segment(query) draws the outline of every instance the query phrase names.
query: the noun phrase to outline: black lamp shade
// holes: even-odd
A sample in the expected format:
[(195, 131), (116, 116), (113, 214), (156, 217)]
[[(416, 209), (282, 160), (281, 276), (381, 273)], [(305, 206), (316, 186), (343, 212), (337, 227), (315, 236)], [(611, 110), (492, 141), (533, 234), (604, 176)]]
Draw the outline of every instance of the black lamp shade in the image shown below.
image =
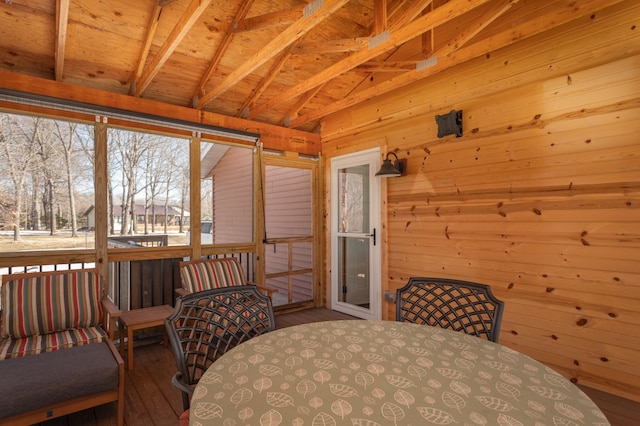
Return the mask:
[[(407, 160), (400, 160), (394, 152), (389, 152), (383, 162), (381, 167), (375, 176), (380, 177), (398, 177), (404, 175), (405, 161)], [(397, 158), (394, 164), (392, 160), (389, 159), (390, 154)]]

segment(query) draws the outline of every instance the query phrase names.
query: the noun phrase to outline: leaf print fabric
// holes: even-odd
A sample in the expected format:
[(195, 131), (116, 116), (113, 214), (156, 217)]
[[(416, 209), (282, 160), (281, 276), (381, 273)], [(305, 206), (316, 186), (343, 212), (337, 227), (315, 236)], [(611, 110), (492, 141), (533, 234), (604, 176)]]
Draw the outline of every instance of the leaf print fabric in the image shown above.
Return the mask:
[(361, 426), (448, 425), (456, 424), (513, 426), (538, 424), (595, 426), (608, 424), (605, 417), (593, 402), (571, 382), (547, 367), (513, 350), (476, 337), (433, 327), (392, 321), (365, 321), (355, 320), (314, 323), (277, 330), (255, 338), (231, 350), (213, 364), (201, 379), (192, 398), (190, 420), (192, 425), (320, 426), (345, 425)]

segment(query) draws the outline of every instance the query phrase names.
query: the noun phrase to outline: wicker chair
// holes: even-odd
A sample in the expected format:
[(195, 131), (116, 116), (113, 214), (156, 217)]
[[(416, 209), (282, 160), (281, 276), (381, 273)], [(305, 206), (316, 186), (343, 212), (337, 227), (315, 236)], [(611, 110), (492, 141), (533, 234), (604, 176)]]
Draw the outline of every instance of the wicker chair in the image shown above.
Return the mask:
[(260, 293), (256, 287), (251, 285), (211, 289), (185, 295), (177, 298), (174, 311), (165, 321), (165, 325), (178, 370), (172, 380), (173, 385), (182, 391), (184, 409), (188, 410), (190, 400), (196, 385), (200, 378), (211, 364), (222, 355), (239, 344), (252, 338), (275, 329), (274, 314), (270, 298)]
[(484, 338), (497, 343), (499, 334), (504, 303), (493, 296), (490, 287), (486, 285), (457, 280), (438, 278), (410, 278), (408, 283), (396, 292), (396, 321), (431, 325), (462, 332)]

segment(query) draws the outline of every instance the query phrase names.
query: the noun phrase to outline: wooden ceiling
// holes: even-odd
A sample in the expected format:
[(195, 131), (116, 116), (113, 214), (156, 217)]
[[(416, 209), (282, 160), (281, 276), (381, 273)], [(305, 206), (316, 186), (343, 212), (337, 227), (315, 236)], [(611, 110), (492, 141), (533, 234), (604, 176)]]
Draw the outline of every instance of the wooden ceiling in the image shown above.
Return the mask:
[(323, 117), (460, 64), (526, 38), (594, 13), (618, 0), (316, 0), (310, 2), (301, 0), (1, 0), (0, 5), (0, 70), (8, 71), (161, 102), (308, 131), (317, 132)]

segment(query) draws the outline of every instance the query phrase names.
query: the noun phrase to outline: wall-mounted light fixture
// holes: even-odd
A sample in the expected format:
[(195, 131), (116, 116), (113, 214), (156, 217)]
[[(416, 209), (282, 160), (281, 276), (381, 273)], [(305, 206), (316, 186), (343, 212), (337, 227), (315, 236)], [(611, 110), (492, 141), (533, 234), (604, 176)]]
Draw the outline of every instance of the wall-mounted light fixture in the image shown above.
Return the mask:
[[(398, 159), (397, 155), (393, 152), (389, 152), (386, 156), (380, 169), (375, 175), (379, 177), (395, 177), (404, 176), (406, 171), (406, 159)], [(393, 164), (389, 158), (390, 154), (394, 156), (396, 160)]]

